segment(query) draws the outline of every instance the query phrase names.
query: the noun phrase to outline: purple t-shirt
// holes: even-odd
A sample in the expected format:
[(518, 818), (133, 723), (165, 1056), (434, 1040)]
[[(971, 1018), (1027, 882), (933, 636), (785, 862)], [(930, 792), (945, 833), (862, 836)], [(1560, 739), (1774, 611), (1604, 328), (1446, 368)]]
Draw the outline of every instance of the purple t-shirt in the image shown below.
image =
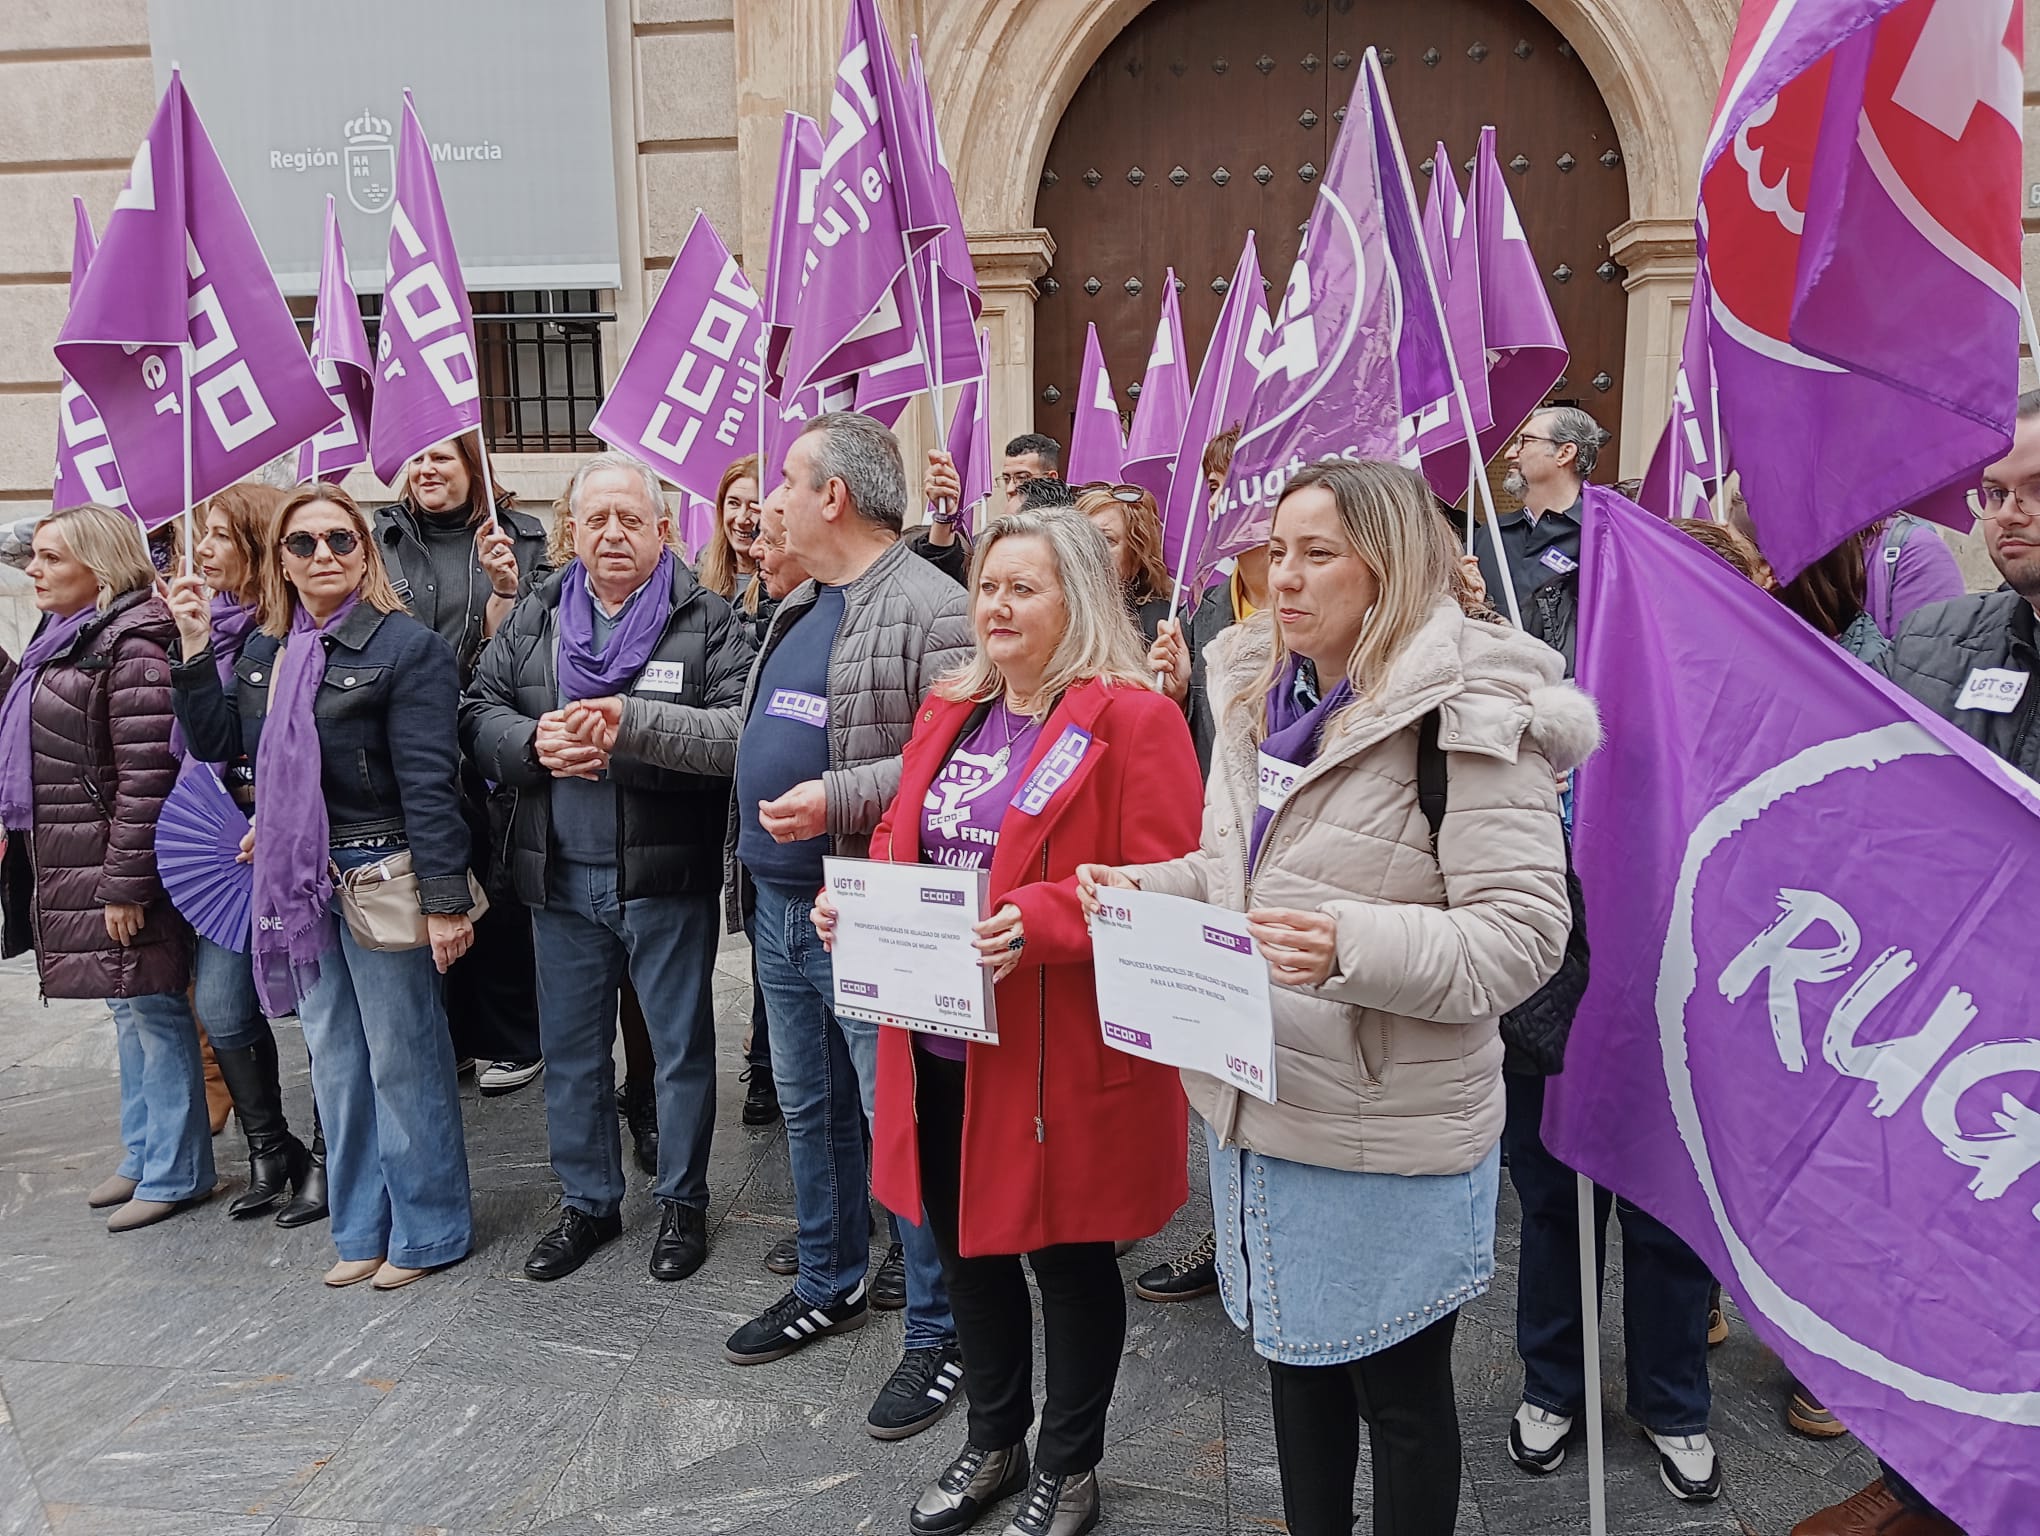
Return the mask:
[[(1024, 770), (1039, 740), (1041, 723), (1011, 711), (1001, 699), (979, 727), (957, 744), (923, 800), (920, 842), (922, 861), (959, 869), (981, 869), (989, 866), (997, 845), (1001, 823), (1024, 778)], [(937, 1055), (959, 1061), (967, 1057), (966, 1043), (946, 1036), (921, 1035), (921, 1047)]]

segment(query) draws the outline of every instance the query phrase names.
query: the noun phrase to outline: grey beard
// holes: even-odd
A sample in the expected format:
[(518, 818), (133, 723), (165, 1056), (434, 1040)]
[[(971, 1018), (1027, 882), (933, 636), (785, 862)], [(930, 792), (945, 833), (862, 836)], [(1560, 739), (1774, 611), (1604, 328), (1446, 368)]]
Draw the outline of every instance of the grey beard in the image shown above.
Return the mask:
[(1513, 497), (1522, 498), (1527, 488), (1527, 483), (1520, 470), (1512, 469), (1506, 473), (1503, 484), (1504, 491)]

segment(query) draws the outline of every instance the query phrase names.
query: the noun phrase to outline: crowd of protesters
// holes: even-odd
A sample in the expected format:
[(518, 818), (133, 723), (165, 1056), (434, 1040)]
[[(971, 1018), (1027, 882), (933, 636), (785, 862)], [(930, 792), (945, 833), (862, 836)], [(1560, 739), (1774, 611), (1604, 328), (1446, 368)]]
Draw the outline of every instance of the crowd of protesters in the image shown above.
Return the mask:
[[(1119, 1256), (1186, 1203), (1187, 1127), (1205, 1143), (1213, 1229), (1133, 1282), (1150, 1303), (1217, 1297), (1266, 1362), (1291, 1536), (1349, 1533), (1364, 1424), (1377, 1534), (1449, 1536), (1462, 1489), (1451, 1349), (1458, 1309), (1490, 1287), (1503, 1170), (1523, 1210), (1515, 1321), (1524, 1382), (1506, 1449), (1526, 1475), (1563, 1463), (1586, 1397), (1572, 1174), (1544, 1147), (1539, 1121), (1589, 965), (1568, 849), (1571, 774), (1589, 772), (1600, 725), (1572, 676), (1585, 483), (1607, 436), (1579, 409), (1534, 415), (1507, 455), (1515, 510), (1461, 549), (1450, 514), (1402, 467), (1326, 460), (1289, 481), (1262, 543), (1201, 594), (1173, 590), (1153, 494), (1135, 485), (1065, 485), (1056, 442), (1030, 433), (1009, 443), (990, 519), (970, 539), (946, 456), (930, 454), (918, 531), (897, 440), (848, 412), (810, 422), (770, 486), (753, 458), (731, 464), (696, 568), (683, 561), (656, 473), (620, 452), (582, 462), (547, 528), (483, 488), (475, 445), (458, 438), (410, 461), (398, 503), (371, 514), (336, 486), (232, 487), (203, 507), (191, 553), (153, 551), (129, 516), (91, 505), (58, 510), (33, 528), (26, 561), (43, 622), (6, 674), (0, 724), (5, 953), (34, 950), (45, 997), (107, 999), (119, 1044), (121, 1161), (87, 1196), (117, 1234), (175, 1217), (216, 1192), (205, 1075), (215, 1060), (247, 1141), (248, 1173), (227, 1214), (332, 1224), (330, 1285), (400, 1289), (466, 1257), (474, 1239), (458, 1077), (507, 1093), (541, 1079), (559, 1207), (523, 1272), (555, 1283), (623, 1233), (624, 1129), (658, 1204), (648, 1272), (682, 1282), (704, 1263), (716, 1086), (711, 978), (720, 930), (749, 934), (753, 971), (743, 1122), (786, 1128), (798, 1233), (760, 1257), (790, 1288), (726, 1343), (731, 1364), (760, 1367), (902, 1309), (904, 1353), (867, 1415), (876, 1438), (912, 1437), (967, 1398), (965, 1443), (906, 1515), (921, 1536), (961, 1532), (1010, 1500), (1008, 1536), (1077, 1536), (1099, 1522), (1106, 1419), (1128, 1323)], [(1976, 511), (2007, 589), (1967, 598), (1941, 539), (1907, 517), (1876, 528), (1779, 587), (1737, 515), (1686, 528), (1809, 623), (2030, 774), (2040, 774), (2030, 716), (1955, 709), (1973, 667), (2034, 668), (2040, 554), (2040, 396), (2025, 398), (2011, 455), (1986, 473)], [(1277, 1100), (1114, 1052), (1100, 1036), (1088, 925), (1102, 888), (1163, 890), (1244, 911), (1271, 976)], [(995, 1046), (877, 1027), (834, 1012), (826, 854), (986, 869), (990, 911), (975, 932), (997, 1003)], [(1601, 1191), (1623, 1228), (1628, 1404), (1677, 1500), (1718, 1496), (1706, 1351), (1726, 1334), (1718, 1285), (1668, 1226)], [(153, 844), (161, 809), (189, 774), (211, 775), (250, 821), (236, 858), (252, 867), (251, 930), (241, 948), (196, 935), (166, 894)], [(1889, 1469), (1879, 1483), (1797, 1527), (1802, 1536), (1943, 1536), (1956, 1531)], [(317, 1107), (309, 1127), (286, 1119), (273, 1018), (301, 1021)], [(1034, 769), (1074, 731), (1083, 768), (1031, 794)], [(1787, 1421), (1817, 1437), (1845, 1428), (1796, 1383)], [(1224, 483), (1232, 435), (1205, 453), (1209, 485)], [(1046, 1372), (1037, 1415), (1032, 1269)], [(1488, 605), (1510, 583), (1522, 630)]]

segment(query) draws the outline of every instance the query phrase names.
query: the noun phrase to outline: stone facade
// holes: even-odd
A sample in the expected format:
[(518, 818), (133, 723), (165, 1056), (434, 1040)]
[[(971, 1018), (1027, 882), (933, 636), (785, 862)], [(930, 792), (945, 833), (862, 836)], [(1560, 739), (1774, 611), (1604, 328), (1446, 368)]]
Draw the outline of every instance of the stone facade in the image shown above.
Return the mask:
[[(629, 189), (617, 211), (624, 270), (605, 356), (612, 371), (621, 361), (697, 205), (741, 254), (763, 247), (782, 110), (825, 111), (843, 23), (840, 0), (606, 0), (618, 186)], [(145, 0), (8, 0), (0, 9), (0, 516), (26, 516), (46, 507), (59, 384), (50, 346), (65, 311), (73, 193), (80, 194), (102, 226), (154, 104)], [(1033, 219), (1034, 188), (1062, 111), (1093, 59), (1149, 0), (881, 0), (895, 38), (922, 37), (945, 141), (956, 174), (991, 331), (994, 441), (1031, 425), (1034, 284), (1053, 248)], [(1600, 86), (1624, 146), (1632, 215), (1613, 235), (1614, 256), (1629, 270), (1625, 419), (1648, 424), (1666, 415), (1693, 267), (1691, 223), (1697, 165), (1737, 8), (1734, 0), (1534, 0), (1576, 49)], [(2028, 16), (2028, 229), (2040, 225), (2040, 14)], [(525, 500), (543, 505), (565, 485), (565, 456), (507, 455), (500, 472)], [(1641, 473), (1655, 435), (1648, 429), (1624, 433), (1622, 473)], [(916, 451), (924, 415), (917, 409), (901, 422)]]

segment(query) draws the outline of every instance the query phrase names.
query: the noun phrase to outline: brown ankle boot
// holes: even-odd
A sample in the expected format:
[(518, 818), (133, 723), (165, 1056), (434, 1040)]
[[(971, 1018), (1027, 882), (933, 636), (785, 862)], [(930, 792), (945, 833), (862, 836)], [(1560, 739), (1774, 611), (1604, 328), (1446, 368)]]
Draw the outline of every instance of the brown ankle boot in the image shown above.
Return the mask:
[(1790, 1536), (1964, 1536), (1959, 1527), (1939, 1514), (1920, 1514), (1907, 1509), (1881, 1478), (1843, 1502), (1812, 1514), (1794, 1527)]

